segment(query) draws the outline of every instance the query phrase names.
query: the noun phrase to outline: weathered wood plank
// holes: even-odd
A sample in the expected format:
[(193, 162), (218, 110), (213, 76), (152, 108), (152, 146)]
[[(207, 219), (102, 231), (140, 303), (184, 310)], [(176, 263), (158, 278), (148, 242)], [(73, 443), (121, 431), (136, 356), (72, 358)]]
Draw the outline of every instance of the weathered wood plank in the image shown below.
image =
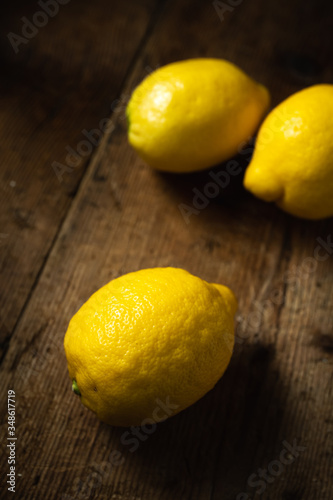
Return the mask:
[[(261, 498), (275, 500), (332, 500), (332, 322), (332, 292), (333, 258), (325, 242), (332, 233), (332, 221), (311, 222), (298, 220), (252, 197), (241, 189), (241, 176), (233, 178), (229, 186), (186, 224), (179, 210), (180, 203), (192, 205), (193, 187), (203, 191), (210, 173), (185, 176), (162, 175), (151, 171), (127, 146), (125, 120), (120, 112), (115, 132), (101, 143), (88, 169), (13, 338), (3, 364), (2, 405), (9, 387), (17, 391), (17, 412), (20, 447), (17, 451), (22, 474), (16, 483), (26, 498), (78, 498), (167, 500), (171, 499), (212, 500), (250, 499), (263, 487)], [(226, 374), (213, 390), (193, 407), (163, 423), (151, 434), (143, 433), (133, 438), (131, 430), (115, 429), (98, 422), (71, 393), (62, 343), (69, 319), (94, 290), (114, 277), (129, 271), (158, 265), (183, 267), (207, 280), (230, 285), (240, 299), (235, 353)], [(125, 97), (148, 69), (175, 59), (199, 55), (225, 57), (235, 62), (272, 89), (274, 103), (306, 84), (333, 80), (332, 69), (327, 66), (332, 38), (328, 34), (330, 6), (318, 12), (313, 2), (244, 2), (226, 14), (222, 24), (211, 3), (183, 0), (166, 3), (164, 13), (139, 58), (124, 93)], [(246, 165), (248, 153), (236, 158), (242, 166)], [(309, 23), (313, 27), (314, 37), (308, 37)], [(261, 469), (268, 470), (268, 479), (263, 479)]]
[[(43, 25), (43, 15), (35, 18), (37, 12), (42, 12), (38, 2), (17, 2), (7, 5), (1, 17), (1, 59), (0, 95), (1, 103), (0, 126), (2, 168), (0, 173), (1, 199), (0, 233), (2, 286), (0, 292), (1, 343), (6, 347), (13, 329), (43, 266), (61, 223), (69, 208), (101, 130), (102, 120), (109, 117), (121, 92), (122, 84), (135, 53), (144, 36), (154, 8), (154, 2), (149, 0), (124, 4), (99, 0), (97, 7), (90, 2), (72, 2), (58, 6), (59, 13), (36, 31), (26, 43), (19, 43), (12, 36), (25, 34), (24, 26), (35, 19)], [(98, 129), (94, 137), (86, 137), (92, 129)], [(29, 21), (21, 21), (22, 16)]]

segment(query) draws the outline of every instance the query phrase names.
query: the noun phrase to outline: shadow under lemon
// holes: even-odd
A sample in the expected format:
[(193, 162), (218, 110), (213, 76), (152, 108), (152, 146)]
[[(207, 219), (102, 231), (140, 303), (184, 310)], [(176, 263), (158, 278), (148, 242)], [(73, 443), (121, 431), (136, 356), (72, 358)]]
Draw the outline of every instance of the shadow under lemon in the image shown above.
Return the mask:
[(274, 456), (274, 451), (281, 442), (281, 433), (286, 437), (287, 431), (280, 431), (284, 413), (289, 410), (285, 407), (287, 389), (282, 382), (275, 361), (275, 348), (271, 345), (245, 343), (241, 346), (236, 344), (232, 359), (224, 375), (212, 390), (196, 403), (178, 414), (154, 426), (147, 426), (127, 429), (110, 427), (101, 423), (101, 432), (112, 439), (113, 444), (119, 440), (117, 448), (122, 454), (124, 467), (139, 469), (143, 480), (152, 482), (155, 489), (188, 495), (191, 489), (207, 487), (217, 481), (228, 485), (228, 492), (235, 495), (246, 489), (247, 481), (252, 472)]

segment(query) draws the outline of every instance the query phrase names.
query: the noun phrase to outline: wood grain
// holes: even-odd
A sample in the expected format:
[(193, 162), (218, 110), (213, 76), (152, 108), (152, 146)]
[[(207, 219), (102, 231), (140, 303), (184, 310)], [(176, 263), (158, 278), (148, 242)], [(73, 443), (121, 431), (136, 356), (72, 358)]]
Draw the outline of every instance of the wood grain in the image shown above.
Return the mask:
[[(259, 497), (272, 500), (332, 500), (332, 438), (333, 434), (332, 391), (333, 368), (332, 299), (333, 256), (324, 244), (333, 235), (332, 220), (313, 222), (298, 220), (250, 196), (241, 188), (241, 174), (186, 223), (178, 206), (193, 204), (193, 187), (202, 192), (210, 179), (210, 171), (182, 176), (155, 173), (139, 159), (127, 144), (123, 107), (116, 116), (115, 130), (106, 134), (86, 168), (70, 205), (59, 205), (58, 185), (42, 190), (46, 201), (52, 199), (64, 219), (53, 241), (2, 362), (1, 410), (5, 415), (6, 391), (12, 387), (17, 393), (18, 470), (23, 475), (16, 479), (18, 494), (27, 499), (40, 498), (138, 500), (246, 500)], [(239, 299), (235, 352), (227, 372), (215, 388), (194, 406), (161, 424), (150, 434), (142, 433), (129, 445), (133, 430), (111, 428), (98, 421), (72, 394), (62, 345), (69, 318), (96, 289), (114, 277), (141, 268), (168, 265), (182, 267), (207, 280), (229, 284)], [(136, 84), (153, 68), (176, 59), (197, 56), (215, 56), (230, 59), (271, 89), (274, 105), (293, 92), (312, 83), (333, 81), (331, 58), (332, 37), (330, 27), (333, 6), (325, 2), (319, 9), (314, 2), (243, 2), (226, 13), (222, 23), (211, 2), (176, 0), (162, 4), (154, 26), (138, 51), (122, 93), (128, 96)], [(135, 8), (147, 14), (137, 20), (137, 33), (143, 33), (149, 5), (141, 2)], [(86, 126), (83, 119), (86, 100), (76, 101), (79, 131)], [(250, 151), (235, 158), (244, 171), (250, 155)], [(39, 137), (31, 151), (31, 159), (44, 144)], [(3, 452), (2, 482), (7, 469), (5, 444)], [(96, 3), (97, 16), (103, 19), (103, 3)], [(268, 470), (268, 481), (258, 477), (261, 469)], [(89, 16), (85, 12), (81, 20), (89, 31)], [(14, 291), (5, 309), (14, 308)], [(33, 215), (36, 210), (31, 193), (28, 197)], [(15, 272), (14, 264), (8, 264), (7, 277)], [(67, 130), (79, 140), (72, 123)], [(22, 267), (22, 280), (28, 279), (26, 267)], [(217, 174), (224, 168), (223, 164), (212, 169)], [(303, 449), (289, 451), (295, 444)], [(281, 455), (291, 463), (283, 465)], [(121, 84), (119, 74), (113, 85)]]
[[(60, 6), (57, 16), (53, 18), (26, 44), (19, 45), (15, 53), (7, 37), (8, 32), (22, 34), (22, 17), (32, 20), (38, 8), (37, 2), (23, 2), (7, 7), (1, 21), (1, 52), (2, 76), (0, 80), (1, 111), (0, 124), (2, 168), (0, 176), (1, 194), (1, 216), (0, 220), (1, 268), (4, 285), (1, 290), (1, 341), (5, 350), (15, 326), (43, 267), (82, 178), (98, 138), (98, 133), (89, 141), (84, 134), (100, 127), (101, 121), (107, 119), (116, 108), (125, 104), (119, 101), (122, 85), (139, 45), (143, 40), (155, 7), (153, 1), (129, 2), (126, 6), (116, 3), (109, 9), (109, 2), (100, 0), (96, 9), (90, 2), (77, 2), (73, 0), (69, 4)], [(69, 155), (67, 148), (78, 153)]]

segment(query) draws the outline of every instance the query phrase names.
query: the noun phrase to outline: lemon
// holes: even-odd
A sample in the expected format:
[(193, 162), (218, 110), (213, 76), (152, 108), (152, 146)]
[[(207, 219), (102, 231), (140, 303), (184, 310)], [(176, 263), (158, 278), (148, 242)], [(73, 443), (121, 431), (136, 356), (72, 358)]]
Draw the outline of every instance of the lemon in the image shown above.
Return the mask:
[(319, 84), (298, 92), (291, 96), (271, 111), (260, 128), (255, 146), (253, 157), (245, 175), (244, 182), (245, 187), (258, 197), (268, 202), (275, 202), (282, 209), (296, 216), (309, 219), (318, 219), (333, 216), (333, 85)]
[(73, 391), (80, 396), (82, 403), (97, 414), (102, 421), (116, 426), (142, 425), (162, 420), (177, 413), (195, 402), (214, 386), (225, 370), (231, 357), (234, 343), (233, 318), (237, 305), (234, 295), (226, 286), (208, 283), (182, 269), (168, 267), (147, 269), (127, 274), (112, 281), (94, 293), (72, 318), (65, 336), (64, 344)]
[(137, 152), (150, 166), (160, 170), (174, 172), (189, 172), (207, 168), (225, 160), (236, 154), (240, 144), (253, 135), (268, 108), (270, 99), (267, 89), (253, 80), (232, 63), (221, 59), (202, 58), (182, 61), (170, 64), (160, 68), (152, 73), (135, 89), (127, 106), (128, 130), (129, 142)]

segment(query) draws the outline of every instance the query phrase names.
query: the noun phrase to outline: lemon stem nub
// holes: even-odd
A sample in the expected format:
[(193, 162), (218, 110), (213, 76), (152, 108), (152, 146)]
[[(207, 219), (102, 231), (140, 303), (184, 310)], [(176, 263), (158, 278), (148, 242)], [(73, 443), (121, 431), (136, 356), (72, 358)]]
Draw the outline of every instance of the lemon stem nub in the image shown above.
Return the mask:
[(81, 396), (81, 394), (76, 381), (77, 380), (73, 379), (72, 384), (72, 390), (76, 395)]

